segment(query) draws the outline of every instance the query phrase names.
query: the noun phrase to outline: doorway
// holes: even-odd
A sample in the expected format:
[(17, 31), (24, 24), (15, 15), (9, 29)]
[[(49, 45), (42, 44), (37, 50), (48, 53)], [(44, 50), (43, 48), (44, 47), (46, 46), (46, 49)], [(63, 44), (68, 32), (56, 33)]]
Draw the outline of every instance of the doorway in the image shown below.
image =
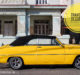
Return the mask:
[(34, 34), (37, 35), (50, 35), (52, 31), (52, 27), (50, 27), (50, 21), (48, 20), (35, 20), (34, 23)]
[(13, 21), (4, 21), (4, 23), (3, 30), (4, 28), (3, 35), (6, 36), (15, 36), (15, 24), (14, 26)]

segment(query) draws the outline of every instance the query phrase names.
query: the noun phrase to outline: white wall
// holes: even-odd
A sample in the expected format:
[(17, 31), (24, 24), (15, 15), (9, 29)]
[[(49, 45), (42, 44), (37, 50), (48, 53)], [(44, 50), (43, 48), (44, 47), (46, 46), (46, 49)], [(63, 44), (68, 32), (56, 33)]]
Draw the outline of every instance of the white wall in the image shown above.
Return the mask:
[(36, 2), (35, 0), (27, 0), (27, 2), (29, 5), (33, 5), (37, 3)]
[[(27, 3), (27, 4), (31, 5), (35, 5), (36, 4), (36, 0), (0, 0), (0, 5), (5, 4), (25, 4), (26, 1)], [(48, 1), (48, 5), (64, 5), (68, 4), (68, 1), (70, 0), (46, 0)]]
[[(68, 5), (75, 4), (76, 3), (80, 3), (80, 0), (68, 0)], [(65, 2), (65, 1), (64, 0), (64, 2)]]
[[(72, 0), (46, 0), (48, 1), (48, 5), (67, 5), (71, 3), (70, 1)], [(36, 4), (36, 0), (27, 0), (27, 3), (31, 5), (35, 5)]]
[(25, 0), (0, 0), (0, 5), (5, 4), (24, 4), (25, 2)]
[(80, 0), (74, 0), (74, 3), (80, 3)]
[(60, 0), (48, 0), (48, 4), (52, 5), (55, 4), (53, 5), (57, 4), (56, 5), (60, 4)]

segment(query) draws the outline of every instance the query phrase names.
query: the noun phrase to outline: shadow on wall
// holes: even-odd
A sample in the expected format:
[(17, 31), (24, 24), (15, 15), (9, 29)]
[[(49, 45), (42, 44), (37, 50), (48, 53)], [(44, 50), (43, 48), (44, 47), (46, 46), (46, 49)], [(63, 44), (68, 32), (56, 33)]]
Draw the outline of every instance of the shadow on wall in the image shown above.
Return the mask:
[(70, 38), (69, 43), (72, 44), (80, 44), (80, 34), (76, 33), (70, 32)]

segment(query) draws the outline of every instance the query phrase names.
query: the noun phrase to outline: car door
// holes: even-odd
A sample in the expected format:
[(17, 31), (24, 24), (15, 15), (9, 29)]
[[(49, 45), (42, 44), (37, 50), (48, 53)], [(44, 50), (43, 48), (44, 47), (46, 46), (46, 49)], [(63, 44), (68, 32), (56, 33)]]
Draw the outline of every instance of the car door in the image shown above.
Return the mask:
[(24, 55), (25, 53), (25, 63), (28, 65), (36, 64), (37, 62), (37, 39), (31, 39), (23, 48), (25, 51)]
[(64, 52), (64, 48), (60, 45), (56, 39), (51, 39), (47, 38), (49, 39), (45, 38), (40, 38), (42, 39), (38, 39), (38, 44), (39, 44), (37, 48), (37, 64), (64, 64), (64, 59), (65, 57)]
[[(37, 62), (36, 63), (37, 59), (37, 53), (36, 55), (37, 49), (37, 38), (32, 37), (29, 36), (25, 37), (20, 37), (15, 40), (15, 41), (10, 44), (10, 46), (13, 46), (7, 49), (8, 48), (6, 48), (9, 53), (7, 54), (11, 54), (14, 55), (14, 54), (18, 56), (19, 57), (20, 57), (24, 60), (24, 64), (29, 65), (36, 64)], [(13, 51), (12, 52), (12, 50), (13, 50)]]

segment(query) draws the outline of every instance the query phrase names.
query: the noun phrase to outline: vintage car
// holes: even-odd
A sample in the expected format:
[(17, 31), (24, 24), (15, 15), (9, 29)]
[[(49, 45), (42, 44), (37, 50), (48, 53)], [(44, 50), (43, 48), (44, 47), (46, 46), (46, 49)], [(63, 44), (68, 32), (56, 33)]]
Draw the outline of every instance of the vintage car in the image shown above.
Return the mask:
[(61, 64), (65, 65), (68, 64), (66, 65), (71, 65), (73, 64), (76, 68), (80, 69), (80, 46), (78, 45), (65, 45), (60, 42), (55, 36), (51, 36), (39, 35), (30, 35), (28, 36), (20, 37), (18, 38), (13, 42), (9, 45), (5, 45), (1, 47), (0, 48), (0, 63), (9, 63), (10, 67), (13, 69), (18, 70), (16, 69), (20, 69), (24, 66), (22, 65), (63, 65)]

